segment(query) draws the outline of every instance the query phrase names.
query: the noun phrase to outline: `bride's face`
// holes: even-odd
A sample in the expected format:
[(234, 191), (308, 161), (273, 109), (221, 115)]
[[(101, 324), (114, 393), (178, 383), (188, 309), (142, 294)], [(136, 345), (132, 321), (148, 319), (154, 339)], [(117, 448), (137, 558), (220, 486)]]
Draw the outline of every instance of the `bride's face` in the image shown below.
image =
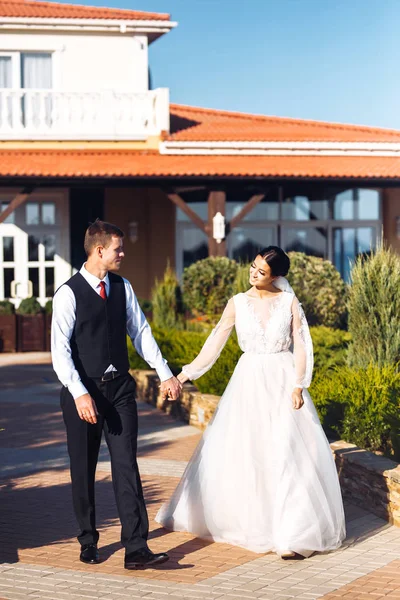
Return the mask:
[(265, 287), (271, 284), (276, 278), (276, 277), (272, 275), (270, 267), (266, 261), (259, 255), (255, 259), (251, 265), (250, 270), (250, 278), (249, 280), (251, 285), (261, 287)]

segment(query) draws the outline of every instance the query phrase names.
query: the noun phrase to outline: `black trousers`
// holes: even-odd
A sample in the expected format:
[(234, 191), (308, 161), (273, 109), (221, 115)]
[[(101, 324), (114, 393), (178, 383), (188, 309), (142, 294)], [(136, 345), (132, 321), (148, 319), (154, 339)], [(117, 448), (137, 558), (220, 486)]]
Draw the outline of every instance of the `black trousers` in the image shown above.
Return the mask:
[(135, 398), (136, 384), (131, 375), (127, 374), (108, 382), (91, 379), (82, 380), (96, 404), (99, 415), (97, 423), (93, 425), (79, 418), (74, 399), (67, 388), (63, 387), (61, 394), (61, 406), (66, 427), (72, 486), (73, 506), (81, 532), (78, 536), (80, 544), (97, 543), (100, 535), (96, 529), (95, 494), (95, 475), (103, 428), (111, 458), (112, 476), (114, 491), (119, 515), (122, 526), (121, 541), (128, 553), (147, 547), (148, 529), (148, 519), (136, 457), (138, 428), (137, 407)]

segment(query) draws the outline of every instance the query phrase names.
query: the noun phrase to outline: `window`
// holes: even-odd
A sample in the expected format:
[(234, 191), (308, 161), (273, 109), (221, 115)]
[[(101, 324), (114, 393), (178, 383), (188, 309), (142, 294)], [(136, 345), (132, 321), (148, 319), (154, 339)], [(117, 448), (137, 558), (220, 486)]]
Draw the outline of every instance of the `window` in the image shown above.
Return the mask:
[[(52, 94), (45, 91), (53, 88), (53, 58), (50, 52), (12, 52), (0, 55), (0, 91), (4, 90), (0, 95), (0, 128), (9, 127), (14, 128), (23, 127), (35, 129), (51, 125), (52, 117)], [(21, 95), (21, 90), (25, 90)]]
[(345, 280), (349, 280), (352, 267), (357, 256), (361, 254), (367, 254), (375, 247), (376, 231), (374, 227), (344, 227), (334, 229), (334, 263), (336, 267), (342, 275)]
[[(297, 251), (318, 257), (330, 259), (337, 267), (344, 279), (349, 280), (351, 265), (359, 254), (368, 252), (375, 247), (380, 231), (381, 208), (380, 191), (366, 188), (351, 188), (336, 186), (324, 186), (318, 183), (295, 182), (286, 184), (280, 188), (271, 186), (267, 191), (260, 189), (243, 189), (228, 190), (226, 194), (226, 218), (227, 224), (239, 213), (253, 195), (264, 192), (264, 197), (227, 236), (227, 255), (239, 261), (250, 261), (256, 252), (263, 247), (276, 244), (288, 251)], [(193, 262), (208, 255), (207, 237), (178, 209), (177, 214), (177, 262), (178, 272)], [(190, 207), (206, 222), (208, 213), (207, 194), (203, 192), (203, 198), (189, 203)]]
[(29, 90), (36, 90), (29, 93), (25, 93), (22, 99), (23, 122), (26, 127), (31, 127), (38, 128), (45, 123), (48, 127), (51, 123), (52, 101), (51, 95), (40, 91), (41, 90), (47, 90), (52, 88), (52, 75), (51, 54), (41, 53), (21, 53), (21, 88)]
[(228, 238), (228, 255), (239, 262), (251, 262), (258, 251), (267, 246), (275, 243), (275, 229), (270, 227), (260, 227), (256, 228), (249, 226), (234, 228)]
[[(4, 224), (13, 224), (15, 221), (15, 211), (14, 211), (5, 219)], [(2, 202), (4, 203), (0, 203), (1, 212), (3, 212), (9, 205), (9, 203), (7, 202)]]
[(306, 221), (311, 220), (323, 220), (329, 218), (329, 204), (327, 199), (315, 199), (305, 195), (296, 195), (284, 198), (282, 205), (282, 220)]
[[(0, 88), (8, 89), (12, 87), (12, 60), (11, 56), (0, 56)], [(0, 127), (11, 127), (12, 123), (12, 99), (10, 95), (6, 94), (0, 96)]]
[(328, 229), (323, 227), (316, 228), (312, 227), (301, 229), (303, 228), (295, 228), (283, 228), (282, 234), (283, 244), (282, 244), (287, 252), (291, 251), (302, 252), (309, 255), (317, 256), (321, 258), (326, 258), (328, 254)]
[(191, 264), (208, 256), (208, 239), (204, 232), (195, 227), (186, 227), (183, 231), (182, 241), (183, 259), (183, 268), (185, 268)]

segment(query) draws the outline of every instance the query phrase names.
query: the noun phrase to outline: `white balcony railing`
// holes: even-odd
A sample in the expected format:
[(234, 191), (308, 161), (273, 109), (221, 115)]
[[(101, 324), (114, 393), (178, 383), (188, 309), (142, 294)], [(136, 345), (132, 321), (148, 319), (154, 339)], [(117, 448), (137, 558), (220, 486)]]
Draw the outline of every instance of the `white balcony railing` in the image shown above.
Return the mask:
[(0, 88), (0, 140), (7, 140), (93, 140), (97, 139), (110, 140), (126, 139), (139, 140), (169, 130), (169, 89), (161, 88), (142, 93), (105, 91), (97, 92), (77, 92), (37, 89), (22, 89)]

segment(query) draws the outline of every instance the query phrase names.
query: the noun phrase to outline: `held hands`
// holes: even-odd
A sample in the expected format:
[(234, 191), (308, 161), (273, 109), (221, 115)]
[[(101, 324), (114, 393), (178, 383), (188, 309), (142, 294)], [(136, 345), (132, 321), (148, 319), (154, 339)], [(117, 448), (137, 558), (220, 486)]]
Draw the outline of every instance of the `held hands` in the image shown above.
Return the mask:
[(182, 388), (182, 383), (175, 377), (174, 377), (162, 382), (160, 386), (160, 389), (163, 400), (167, 399), (170, 401), (174, 401), (178, 399), (180, 395)]
[(302, 395), (302, 388), (295, 388), (292, 394), (292, 401), (293, 409), (298, 410), (304, 405), (304, 401)]
[(97, 423), (97, 417), (98, 413), (96, 405), (92, 397), (87, 393), (75, 399), (75, 402), (78, 414), (81, 419), (91, 424)]
[(178, 374), (177, 378), (179, 382), (183, 385), (188, 379), (187, 375), (186, 375), (182, 372)]

